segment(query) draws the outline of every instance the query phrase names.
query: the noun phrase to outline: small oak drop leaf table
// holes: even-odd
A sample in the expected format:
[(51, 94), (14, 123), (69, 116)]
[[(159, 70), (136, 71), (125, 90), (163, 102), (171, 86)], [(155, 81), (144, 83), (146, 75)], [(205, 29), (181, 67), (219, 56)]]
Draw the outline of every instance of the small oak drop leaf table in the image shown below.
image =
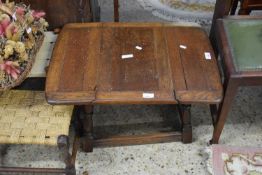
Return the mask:
[[(94, 146), (119, 145), (148, 143), (152, 143), (168, 141), (181, 140), (185, 143), (192, 143), (192, 129), (190, 115), (190, 108), (191, 104), (197, 104), (201, 103), (210, 105), (214, 105), (220, 103), (222, 96), (222, 85), (216, 60), (207, 35), (200, 26), (181, 25), (183, 24), (163, 23), (87, 23), (83, 24), (69, 24), (64, 27), (58, 37), (53, 53), (47, 77), (46, 90), (46, 97), (48, 102), (52, 104), (71, 104), (80, 106), (79, 108), (84, 109), (80, 114), (83, 145), (84, 151), (92, 151)], [(160, 132), (153, 134), (129, 136), (115, 136), (97, 139), (93, 135), (93, 123), (92, 118), (93, 106), (97, 104), (174, 104), (179, 105), (179, 110), (181, 121), (181, 132)]]

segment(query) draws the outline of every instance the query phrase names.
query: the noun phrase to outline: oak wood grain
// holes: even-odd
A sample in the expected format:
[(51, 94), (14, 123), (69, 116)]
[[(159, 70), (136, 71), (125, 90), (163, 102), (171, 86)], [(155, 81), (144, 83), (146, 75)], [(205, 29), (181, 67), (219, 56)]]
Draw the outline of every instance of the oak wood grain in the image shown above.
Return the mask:
[(180, 132), (172, 132), (162, 133), (160, 132), (158, 133), (143, 135), (123, 136), (113, 136), (106, 138), (99, 139), (94, 141), (94, 146), (98, 147), (109, 146), (107, 145), (114, 146), (132, 145), (143, 144), (150, 144), (155, 143), (168, 142), (179, 141), (183, 138), (182, 137)]
[[(222, 97), (222, 88), (216, 60), (206, 33), (200, 27), (180, 26), (157, 23), (95, 23), (87, 24), (70, 24), (65, 26), (60, 34), (55, 47), (47, 77), (46, 93), (48, 102), (59, 104), (67, 103), (76, 104), (82, 103), (93, 104), (110, 104), (114, 103), (127, 104), (176, 104), (177, 102), (184, 103), (218, 103)], [(204, 52), (210, 52), (212, 59), (207, 61), (204, 56)], [(133, 58), (122, 59), (122, 55), (132, 54)], [(84, 92), (89, 92), (79, 99), (80, 94)], [(186, 49), (180, 48), (180, 44), (186, 46)], [(149, 93), (149, 97), (145, 96), (144, 93)]]

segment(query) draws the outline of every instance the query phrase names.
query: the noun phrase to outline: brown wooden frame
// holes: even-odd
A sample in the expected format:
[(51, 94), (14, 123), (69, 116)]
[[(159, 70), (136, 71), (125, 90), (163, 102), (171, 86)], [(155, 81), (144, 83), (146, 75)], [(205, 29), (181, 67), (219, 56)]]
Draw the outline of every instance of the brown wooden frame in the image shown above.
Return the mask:
[(64, 160), (65, 166), (66, 164), (65, 168), (34, 168), (14, 167), (6, 167), (0, 166), (0, 173), (37, 173), (44, 174), (42, 173), (54, 174), (58, 174), (72, 175), (76, 175), (75, 164), (75, 163), (77, 152), (78, 147), (79, 147), (78, 139), (77, 137), (74, 141), (72, 152), (72, 154), (69, 153), (69, 140), (68, 136), (62, 135), (60, 135), (57, 140), (57, 145), (59, 149), (61, 152), (60, 153)]
[(192, 142), (192, 134), (191, 115), (190, 110), (192, 105), (179, 105), (178, 107), (180, 116), (181, 126), (181, 131), (156, 132), (151, 134), (136, 135), (118, 136), (111, 136), (104, 138), (98, 138), (100, 139), (95, 138), (93, 131), (93, 111), (94, 105), (84, 105), (76, 107), (78, 108), (78, 115), (79, 117), (77, 123), (79, 130), (81, 141), (80, 140), (81, 148), (86, 152), (92, 152), (94, 147), (117, 146), (145, 144), (159, 143), (177, 141), (181, 141), (186, 144)]
[[(227, 39), (223, 22), (223, 19), (219, 19), (218, 21), (217, 19), (217, 36), (218, 46), (222, 59), (224, 62), (225, 67), (224, 73), (225, 71), (224, 94), (224, 98), (218, 109), (217, 118), (215, 122), (215, 126), (211, 143), (218, 143), (221, 134), (227, 117), (233, 102), (235, 96), (237, 92), (238, 87), (243, 86), (261, 86), (262, 84), (262, 71), (237, 71), (234, 66), (233, 63), (233, 59), (232, 54), (229, 48), (230, 48), (228, 39)], [(227, 18), (234, 19), (261, 19), (261, 17), (238, 16), (236, 17), (229, 17)]]

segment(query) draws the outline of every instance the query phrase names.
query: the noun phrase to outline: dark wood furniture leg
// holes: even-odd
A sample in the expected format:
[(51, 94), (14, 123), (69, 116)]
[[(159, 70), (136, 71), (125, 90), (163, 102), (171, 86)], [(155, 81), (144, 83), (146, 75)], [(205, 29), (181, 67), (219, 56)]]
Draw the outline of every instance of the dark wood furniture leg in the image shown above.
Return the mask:
[(93, 122), (92, 118), (93, 114), (93, 105), (87, 105), (85, 106), (80, 106), (79, 113), (80, 123), (81, 131), (82, 129), (81, 133), (82, 141), (81, 139), (82, 145), (82, 149), (86, 152), (92, 152), (93, 150), (93, 144), (94, 140), (93, 133)]
[(214, 127), (215, 126), (217, 119), (218, 115), (217, 106), (216, 104), (211, 104), (210, 107), (210, 111), (212, 119), (212, 123)]
[(233, 0), (231, 9), (230, 14), (231, 15), (235, 15), (238, 4), (239, 0)]
[[(76, 175), (75, 166), (75, 157), (73, 158), (69, 152), (69, 140), (68, 136), (62, 135), (58, 137), (57, 142), (57, 144), (60, 151), (61, 149), (62, 156), (64, 157), (64, 161), (66, 165), (65, 172), (66, 175)], [(74, 145), (73, 149), (73, 153), (76, 153), (75, 143)], [(71, 154), (75, 156), (77, 155), (75, 154)]]
[(225, 122), (229, 113), (235, 96), (237, 92), (238, 86), (236, 79), (232, 79), (230, 78), (229, 80), (225, 81), (224, 86), (224, 98), (220, 105), (219, 106), (218, 113), (218, 117), (214, 128), (213, 137), (211, 141), (209, 142), (212, 144), (218, 144), (220, 136), (224, 127)]
[(192, 143), (192, 130), (191, 119), (191, 115), (190, 108), (191, 110), (191, 105), (179, 105), (179, 110), (180, 116), (182, 123), (182, 142), (185, 143)]
[(92, 21), (95, 22), (99, 22), (100, 20), (100, 8), (98, 2), (98, 0), (90, 0), (90, 3), (92, 15)]
[(118, 0), (114, 0), (114, 20), (115, 22), (119, 22), (119, 1)]

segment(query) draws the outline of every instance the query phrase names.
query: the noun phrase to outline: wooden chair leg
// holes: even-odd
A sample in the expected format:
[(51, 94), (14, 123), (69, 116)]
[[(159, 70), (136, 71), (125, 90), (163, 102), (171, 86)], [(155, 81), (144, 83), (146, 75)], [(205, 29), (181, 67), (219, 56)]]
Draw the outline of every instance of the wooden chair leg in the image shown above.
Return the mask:
[[(59, 150), (61, 150), (62, 155), (64, 159), (64, 161), (66, 165), (66, 175), (76, 175), (75, 164), (75, 158), (72, 159), (72, 157), (70, 153), (69, 152), (69, 140), (68, 136), (62, 135), (58, 137), (57, 142), (57, 143)], [(74, 149), (76, 148), (73, 148), (73, 153), (75, 154), (76, 151)]]
[(118, 0), (114, 0), (114, 20), (115, 22), (119, 22), (119, 1)]
[(99, 22), (100, 20), (100, 8), (98, 2), (98, 0), (90, 0), (91, 9), (92, 15), (92, 21), (95, 22)]
[(225, 122), (229, 113), (231, 107), (235, 96), (237, 92), (238, 86), (237, 82), (235, 80), (231, 79), (229, 80), (227, 80), (224, 85), (224, 98), (220, 105), (219, 104), (218, 115), (217, 120), (214, 127), (213, 137), (211, 141), (209, 142), (212, 144), (218, 144), (220, 136), (224, 127)]
[(217, 114), (218, 116), (217, 111), (218, 113), (217, 109), (217, 105), (215, 104), (211, 104), (210, 107), (210, 111), (212, 119), (212, 123), (214, 127), (215, 126), (217, 119)]
[(230, 15), (235, 15), (236, 10), (238, 5), (239, 0), (233, 0), (231, 8)]
[(78, 116), (80, 121), (81, 135), (81, 142), (83, 151), (88, 152), (92, 152), (93, 150), (93, 142), (94, 138), (93, 133), (93, 119), (92, 121), (93, 113), (93, 105), (86, 105), (88, 106), (83, 106), (79, 107), (79, 111)]
[(179, 110), (182, 123), (182, 142), (185, 143), (192, 143), (192, 132), (191, 117), (190, 108), (191, 110), (191, 105), (179, 105)]

